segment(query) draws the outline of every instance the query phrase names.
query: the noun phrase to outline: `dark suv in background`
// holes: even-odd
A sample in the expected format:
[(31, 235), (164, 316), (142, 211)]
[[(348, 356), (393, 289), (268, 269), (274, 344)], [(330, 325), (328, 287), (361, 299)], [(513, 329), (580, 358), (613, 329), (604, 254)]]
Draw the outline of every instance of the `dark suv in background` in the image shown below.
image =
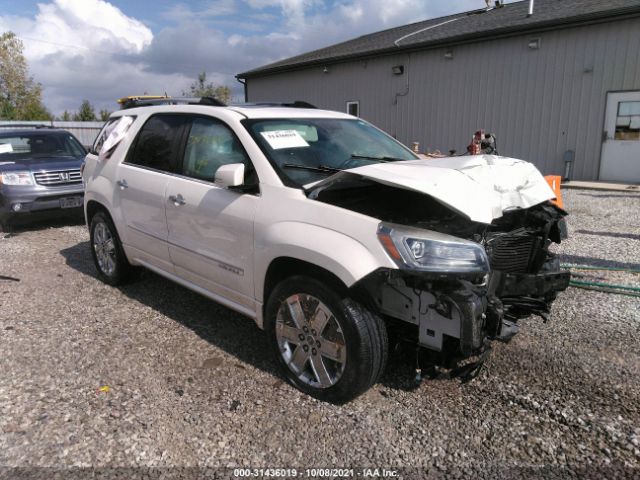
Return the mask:
[(84, 194), (80, 168), (86, 154), (85, 149), (77, 139), (67, 131), (45, 127), (32, 128), (26, 129), (16, 129), (0, 130), (0, 229), (18, 218), (29, 219), (45, 217), (64, 212), (81, 214)]

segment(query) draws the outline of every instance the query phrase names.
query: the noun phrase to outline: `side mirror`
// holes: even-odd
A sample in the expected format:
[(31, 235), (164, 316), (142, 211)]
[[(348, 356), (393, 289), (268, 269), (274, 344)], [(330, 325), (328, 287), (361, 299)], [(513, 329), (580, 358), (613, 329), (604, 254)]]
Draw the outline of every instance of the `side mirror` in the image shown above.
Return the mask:
[(215, 184), (225, 188), (236, 187), (243, 184), (244, 180), (245, 165), (241, 163), (237, 163), (231, 164), (224, 165), (218, 168), (215, 174)]

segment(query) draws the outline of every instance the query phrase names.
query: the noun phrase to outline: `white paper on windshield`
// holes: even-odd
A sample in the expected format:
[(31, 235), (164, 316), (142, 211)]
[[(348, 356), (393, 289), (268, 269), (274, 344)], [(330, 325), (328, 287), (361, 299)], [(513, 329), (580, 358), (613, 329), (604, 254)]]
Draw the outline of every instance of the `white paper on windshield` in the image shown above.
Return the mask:
[(297, 130), (278, 130), (274, 131), (261, 132), (262, 135), (269, 144), (271, 148), (275, 150), (280, 149), (302, 147), (309, 147), (309, 145)]
[(13, 149), (11, 144), (1, 144), (0, 142), (0, 154), (13, 152)]
[(108, 158), (122, 139), (124, 138), (130, 126), (133, 122), (135, 118), (128, 116), (124, 116), (107, 128), (110, 130), (104, 133), (107, 137), (99, 153), (99, 159), (102, 161)]

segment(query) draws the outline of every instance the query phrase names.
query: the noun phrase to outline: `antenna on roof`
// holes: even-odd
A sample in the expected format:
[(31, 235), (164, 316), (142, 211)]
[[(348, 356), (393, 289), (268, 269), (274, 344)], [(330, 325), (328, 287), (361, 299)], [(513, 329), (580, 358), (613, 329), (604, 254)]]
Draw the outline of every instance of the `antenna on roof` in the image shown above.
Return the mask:
[(534, 9), (534, 0), (530, 0), (529, 3), (529, 8), (528, 12), (527, 17), (531, 17), (533, 15)]

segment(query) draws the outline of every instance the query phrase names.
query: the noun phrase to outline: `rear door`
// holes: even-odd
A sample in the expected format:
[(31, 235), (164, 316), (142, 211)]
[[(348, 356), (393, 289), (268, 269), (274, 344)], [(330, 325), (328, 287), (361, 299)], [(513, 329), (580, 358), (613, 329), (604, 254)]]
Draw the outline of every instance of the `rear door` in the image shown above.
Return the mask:
[(608, 93), (605, 123), (605, 140), (603, 144), (600, 174), (600, 180), (630, 183), (640, 182), (640, 91), (632, 91)]
[(116, 174), (117, 188), (114, 204), (120, 209), (125, 225), (123, 240), (130, 256), (151, 264), (167, 271), (173, 271), (167, 244), (168, 231), (165, 213), (166, 191), (169, 178), (176, 172), (180, 157), (180, 144), (188, 119), (185, 115), (158, 114), (150, 117), (141, 129), (126, 159), (118, 166)]
[[(218, 119), (202, 116), (192, 116), (182, 163), (177, 176), (170, 178), (166, 191), (166, 215), (168, 227), (169, 252), (176, 274), (216, 295), (232, 301), (250, 314), (255, 311), (253, 276), (254, 217), (260, 197), (257, 193), (257, 179), (249, 158), (239, 140), (230, 127)], [(245, 163), (245, 184), (256, 184), (256, 189), (250, 193), (218, 187), (214, 182), (216, 170), (221, 166), (234, 163)]]

